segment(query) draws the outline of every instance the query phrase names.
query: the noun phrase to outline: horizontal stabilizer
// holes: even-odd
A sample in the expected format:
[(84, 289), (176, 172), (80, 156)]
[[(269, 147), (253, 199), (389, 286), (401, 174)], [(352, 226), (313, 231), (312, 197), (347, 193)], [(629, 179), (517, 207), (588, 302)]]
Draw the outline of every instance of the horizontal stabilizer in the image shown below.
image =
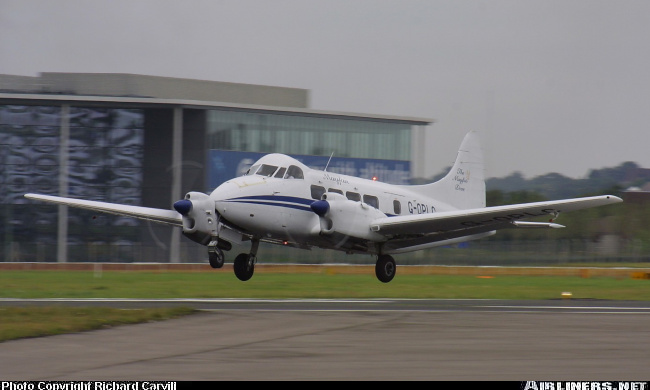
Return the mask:
[(536, 222), (514, 221), (513, 220), (512, 224), (520, 228), (563, 228), (566, 226), (555, 223), (537, 222)]

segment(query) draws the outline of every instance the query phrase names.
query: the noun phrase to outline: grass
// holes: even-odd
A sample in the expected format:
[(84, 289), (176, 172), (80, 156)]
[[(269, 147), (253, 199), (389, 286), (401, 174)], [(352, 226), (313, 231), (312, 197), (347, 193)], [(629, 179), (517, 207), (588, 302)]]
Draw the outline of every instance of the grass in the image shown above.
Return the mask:
[(547, 299), (559, 298), (563, 291), (571, 291), (574, 298), (628, 300), (650, 300), (650, 280), (629, 278), (560, 276), (526, 276), (428, 275), (399, 274), (389, 283), (380, 283), (373, 274), (341, 274), (309, 273), (293, 274), (266, 272), (257, 274), (247, 282), (240, 281), (228, 270), (192, 272), (105, 271), (99, 274), (89, 271), (30, 271), (0, 271), (0, 297), (11, 298), (406, 298)]
[[(574, 299), (633, 300), (650, 301), (650, 280), (640, 279), (605, 277), (529, 276), (418, 275), (397, 275), (394, 280), (386, 284), (377, 281), (374, 274), (312, 274), (260, 273), (247, 282), (241, 282), (229, 271), (184, 272), (108, 271), (97, 273), (86, 271), (31, 271), (0, 271), (0, 297), (7, 298), (398, 298), (479, 299), (560, 299), (563, 292), (571, 292)], [(0, 308), (0, 342), (17, 338), (34, 337), (98, 329), (126, 324), (163, 320), (193, 313), (191, 308), (164, 308), (127, 310), (108, 308), (77, 308), (52, 306), (48, 307)]]
[(191, 314), (195, 310), (188, 308), (162, 308), (127, 310), (110, 308), (79, 308), (55, 306), (51, 307), (41, 307), (19, 308), (14, 307), (0, 308), (0, 342), (16, 339), (47, 336), (93, 330), (122, 325), (165, 320)]

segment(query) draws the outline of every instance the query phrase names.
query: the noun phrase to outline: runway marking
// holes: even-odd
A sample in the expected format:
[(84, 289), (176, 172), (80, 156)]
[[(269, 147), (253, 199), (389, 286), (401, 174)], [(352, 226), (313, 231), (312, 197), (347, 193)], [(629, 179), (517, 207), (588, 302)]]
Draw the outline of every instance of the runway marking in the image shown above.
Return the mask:
[(508, 308), (515, 308), (534, 309), (538, 308), (551, 309), (589, 309), (596, 310), (594, 309), (609, 310), (631, 310), (629, 309), (638, 310), (646, 310), (650, 312), (650, 307), (624, 307), (602, 306), (521, 306), (499, 305), (491, 305), (487, 306), (476, 306), (479, 307)]

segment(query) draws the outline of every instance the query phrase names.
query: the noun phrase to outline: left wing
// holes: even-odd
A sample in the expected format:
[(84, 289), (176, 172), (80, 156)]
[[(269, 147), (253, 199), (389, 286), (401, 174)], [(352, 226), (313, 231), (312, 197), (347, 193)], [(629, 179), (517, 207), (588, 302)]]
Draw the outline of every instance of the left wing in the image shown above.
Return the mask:
[(128, 205), (117, 204), (113, 203), (85, 200), (63, 197), (35, 194), (28, 193), (24, 195), (26, 198), (64, 205), (107, 213), (133, 217), (135, 218), (182, 227), (182, 216), (174, 210), (170, 210)]
[[(389, 217), (376, 219), (370, 225), (371, 230), (380, 234), (392, 237), (421, 236), (431, 234), (438, 234), (445, 237), (452, 235), (457, 237), (462, 236), (462, 231), (475, 232), (483, 232), (512, 227), (562, 227), (562, 225), (540, 222), (524, 222), (519, 220), (548, 215), (556, 217), (561, 213), (622, 202), (621, 198), (610, 195), (599, 196), (540, 202), (527, 203), (450, 211), (424, 214)], [(455, 231), (459, 234), (450, 234)], [(433, 239), (428, 242), (437, 240)]]

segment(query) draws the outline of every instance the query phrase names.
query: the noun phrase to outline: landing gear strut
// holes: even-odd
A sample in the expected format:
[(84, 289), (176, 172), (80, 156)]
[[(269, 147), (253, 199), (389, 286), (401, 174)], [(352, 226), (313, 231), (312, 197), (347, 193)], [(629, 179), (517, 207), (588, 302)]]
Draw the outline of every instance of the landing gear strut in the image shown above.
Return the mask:
[(223, 267), (225, 258), (224, 254), (222, 250), (216, 247), (214, 251), (208, 251), (210, 267), (218, 269)]
[(390, 282), (394, 277), (396, 273), (396, 263), (392, 256), (388, 255), (379, 255), (376, 264), (375, 270), (376, 276), (381, 282), (386, 283)]
[(257, 260), (256, 255), (259, 245), (259, 239), (253, 239), (250, 253), (242, 253), (238, 255), (235, 259), (233, 264), (234, 272), (237, 278), (242, 281), (247, 281), (253, 276), (254, 272), (254, 267)]
[(223, 267), (225, 258), (223, 251), (217, 246), (219, 241), (213, 239), (208, 245), (208, 253), (210, 266), (217, 269)]

